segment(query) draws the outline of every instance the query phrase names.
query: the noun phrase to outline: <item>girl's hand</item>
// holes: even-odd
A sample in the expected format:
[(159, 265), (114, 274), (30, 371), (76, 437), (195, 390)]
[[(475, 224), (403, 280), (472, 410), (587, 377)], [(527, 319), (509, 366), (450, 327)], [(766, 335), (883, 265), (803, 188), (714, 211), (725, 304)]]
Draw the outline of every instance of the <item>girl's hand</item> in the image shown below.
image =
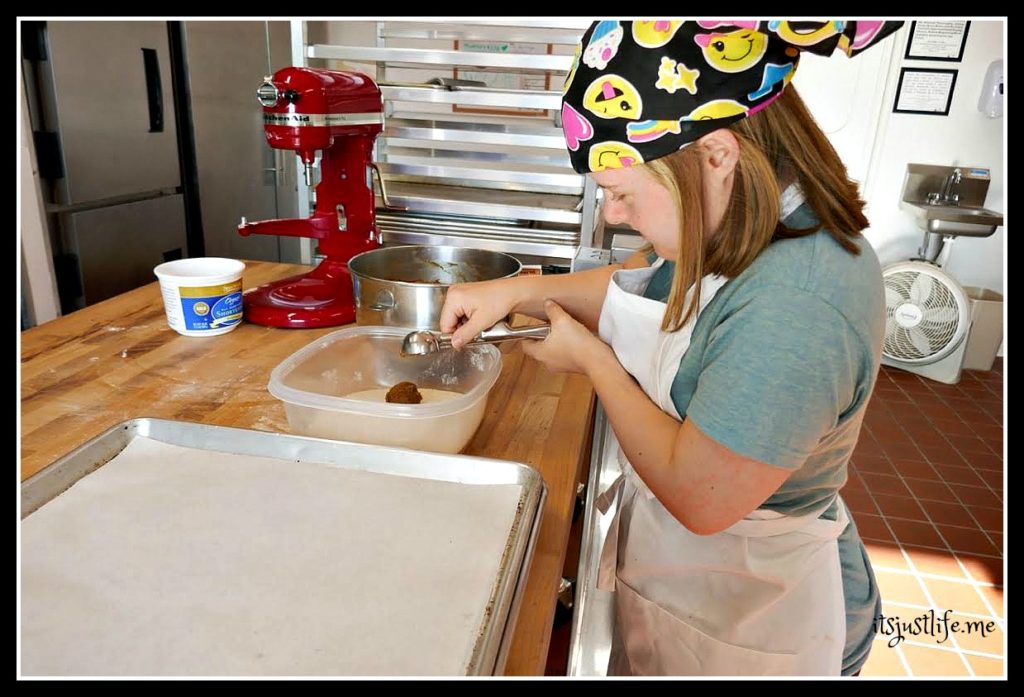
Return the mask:
[(610, 352), (610, 347), (593, 334), (583, 325), (572, 317), (555, 302), (548, 300), (544, 302), (544, 308), (551, 325), (551, 331), (548, 337), (542, 341), (532, 340), (523, 341), (523, 352), (540, 362), (548, 369), (554, 372), (568, 372), (586, 374), (600, 357)]
[(459, 349), (482, 332), (507, 316), (515, 307), (517, 298), (512, 285), (505, 279), (501, 280), (452, 285), (447, 291), (444, 305), (441, 311), (439, 325), (442, 333), (452, 333), (452, 347)]

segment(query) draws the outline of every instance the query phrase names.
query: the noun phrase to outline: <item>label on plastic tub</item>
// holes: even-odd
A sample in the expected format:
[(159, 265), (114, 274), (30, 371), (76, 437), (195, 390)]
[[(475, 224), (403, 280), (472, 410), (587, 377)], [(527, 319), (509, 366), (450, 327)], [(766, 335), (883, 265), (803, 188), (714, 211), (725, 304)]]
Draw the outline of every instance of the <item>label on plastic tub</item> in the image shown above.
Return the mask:
[(193, 331), (224, 328), (239, 323), (243, 316), (242, 294), (241, 292), (242, 284), (239, 280), (231, 283), (213, 286), (197, 287), (179, 287), (179, 293), (185, 329)]

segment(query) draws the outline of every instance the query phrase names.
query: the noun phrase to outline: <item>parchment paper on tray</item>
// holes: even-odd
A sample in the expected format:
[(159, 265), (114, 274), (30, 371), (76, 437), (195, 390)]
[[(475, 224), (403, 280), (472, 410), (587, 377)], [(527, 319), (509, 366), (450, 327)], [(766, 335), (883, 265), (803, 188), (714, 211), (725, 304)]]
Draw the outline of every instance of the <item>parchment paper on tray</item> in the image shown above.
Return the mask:
[(484, 620), (520, 497), (520, 484), (471, 485), (352, 470), (333, 466), (187, 448), (137, 436), (119, 455), (22, 521), (22, 673), (31, 675), (464, 675)]

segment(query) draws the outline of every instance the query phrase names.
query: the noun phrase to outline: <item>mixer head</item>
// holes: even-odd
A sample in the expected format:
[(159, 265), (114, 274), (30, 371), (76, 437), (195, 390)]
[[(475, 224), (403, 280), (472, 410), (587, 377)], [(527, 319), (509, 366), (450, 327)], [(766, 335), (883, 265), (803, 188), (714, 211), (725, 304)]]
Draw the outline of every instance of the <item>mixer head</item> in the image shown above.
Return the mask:
[(295, 150), (306, 167), (306, 183), (310, 185), (310, 171), (317, 150), (325, 151), (331, 147), (336, 137), (359, 136), (374, 138), (383, 128), (382, 99), (379, 88), (369, 77), (360, 73), (295, 67), (287, 67), (266, 78), (257, 91), (257, 99), (264, 109), (264, 125), (266, 137), (271, 148)]

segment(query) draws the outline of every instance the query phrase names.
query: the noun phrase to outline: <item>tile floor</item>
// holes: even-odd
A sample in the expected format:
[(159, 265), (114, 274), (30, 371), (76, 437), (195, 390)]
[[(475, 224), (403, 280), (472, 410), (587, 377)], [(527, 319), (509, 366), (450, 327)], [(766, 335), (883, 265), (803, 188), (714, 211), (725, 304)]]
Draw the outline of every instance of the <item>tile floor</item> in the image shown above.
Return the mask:
[[(865, 676), (1004, 676), (1005, 615), (1003, 565), (1004, 536), (1003, 385), (1002, 358), (990, 372), (965, 371), (958, 385), (946, 385), (883, 366), (842, 494), (851, 510), (874, 566), (883, 601), (883, 617), (870, 658), (861, 673)], [(948, 621), (961, 623), (945, 637), (939, 621), (948, 610)]]
[[(865, 423), (842, 494), (851, 510), (874, 567), (883, 600), (883, 622), (861, 676), (1005, 676), (1005, 605), (1003, 597), (1004, 499), (1003, 360), (998, 358), (992, 372), (965, 371), (958, 385), (946, 385), (883, 366), (865, 418)], [(547, 675), (564, 675), (569, 635), (567, 613), (553, 633)], [(945, 615), (948, 623), (960, 622), (956, 632), (944, 637), (938, 621)], [(908, 627), (897, 629), (896, 620)]]

